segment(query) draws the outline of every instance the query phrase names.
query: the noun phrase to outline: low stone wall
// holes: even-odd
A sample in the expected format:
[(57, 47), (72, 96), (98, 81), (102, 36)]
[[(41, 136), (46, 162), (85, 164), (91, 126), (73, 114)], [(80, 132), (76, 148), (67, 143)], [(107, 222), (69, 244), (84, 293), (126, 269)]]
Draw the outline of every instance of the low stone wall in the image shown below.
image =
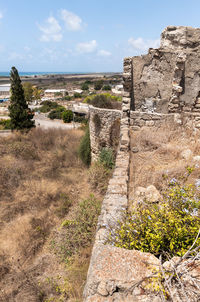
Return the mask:
[(117, 127), (120, 127), (121, 114), (121, 110), (102, 109), (90, 106), (90, 112), (89, 110), (90, 120), (90, 124), (89, 122), (90, 130), (91, 151), (92, 161), (96, 161), (98, 157), (100, 152), (103, 147), (114, 147), (115, 142), (113, 138), (113, 134), (115, 137), (115, 131)]
[(195, 131), (199, 130), (200, 128), (200, 114), (198, 113), (185, 113), (187, 112), (179, 113), (164, 114), (156, 113), (150, 113), (135, 111), (131, 111), (130, 114), (130, 129), (134, 131), (140, 130), (143, 127), (159, 127), (165, 123), (177, 124), (178, 125), (186, 127), (184, 128), (189, 128), (194, 130)]
[[(120, 118), (120, 141), (116, 158), (115, 169), (112, 177), (109, 182), (107, 192), (103, 201), (101, 212), (98, 221), (97, 230), (91, 258), (90, 265), (88, 272), (87, 282), (84, 291), (84, 301), (113, 301), (111, 300), (105, 300), (105, 297), (112, 299), (113, 294), (120, 285), (118, 280), (116, 280), (115, 272), (119, 269), (122, 251), (127, 252), (127, 251), (113, 247), (109, 244), (105, 245), (109, 238), (110, 230), (114, 231), (115, 227), (119, 220), (121, 220), (128, 205), (128, 192), (129, 170), (129, 147), (130, 143), (129, 128), (129, 120), (130, 102), (129, 85), (125, 90), (122, 105), (122, 111), (92, 108), (90, 110), (90, 131), (91, 139), (92, 159), (95, 160), (102, 146), (101, 141), (103, 139), (106, 145), (109, 146), (110, 140), (110, 132), (111, 126), (116, 120)], [(107, 267), (103, 265), (107, 263), (109, 255), (119, 260), (113, 262)], [(126, 271), (128, 266), (124, 265), (124, 276), (127, 276)], [(128, 71), (126, 73), (127, 81), (129, 80)], [(96, 124), (100, 124), (99, 130)], [(100, 121), (96, 116), (98, 114)]]

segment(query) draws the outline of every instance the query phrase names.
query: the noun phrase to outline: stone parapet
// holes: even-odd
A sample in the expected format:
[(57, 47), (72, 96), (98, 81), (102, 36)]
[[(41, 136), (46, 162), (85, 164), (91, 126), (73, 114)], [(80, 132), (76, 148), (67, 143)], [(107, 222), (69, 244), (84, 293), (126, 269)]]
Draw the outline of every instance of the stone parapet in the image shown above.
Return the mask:
[(112, 147), (112, 144), (111, 133), (114, 126), (115, 124), (117, 128), (117, 126), (116, 122), (118, 121), (118, 125), (120, 125), (121, 114), (121, 110), (106, 109), (98, 108), (91, 106), (90, 107), (89, 111), (90, 117), (90, 124), (89, 122), (90, 132), (91, 151), (92, 161), (93, 161), (97, 160), (100, 152), (102, 148), (108, 148)]

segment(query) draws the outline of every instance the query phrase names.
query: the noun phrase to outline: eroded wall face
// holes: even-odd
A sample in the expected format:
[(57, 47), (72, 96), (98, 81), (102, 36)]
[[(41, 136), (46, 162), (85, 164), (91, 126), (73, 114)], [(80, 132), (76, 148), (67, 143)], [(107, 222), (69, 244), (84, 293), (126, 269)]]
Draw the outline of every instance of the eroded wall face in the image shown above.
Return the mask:
[(134, 103), (134, 110), (151, 113), (153, 112), (164, 113), (196, 112), (200, 112), (200, 39), (200, 29), (193, 29), (185, 27), (169, 27), (162, 33), (161, 48), (157, 49), (150, 49), (148, 54), (132, 58), (132, 103)]
[(168, 110), (168, 105), (171, 95), (173, 75), (172, 70), (174, 70), (175, 64), (175, 55), (164, 51), (153, 50), (147, 55), (137, 57), (133, 57), (132, 61), (133, 67), (133, 94), (135, 105), (135, 110), (138, 110), (150, 112), (161, 112), (166, 113)]

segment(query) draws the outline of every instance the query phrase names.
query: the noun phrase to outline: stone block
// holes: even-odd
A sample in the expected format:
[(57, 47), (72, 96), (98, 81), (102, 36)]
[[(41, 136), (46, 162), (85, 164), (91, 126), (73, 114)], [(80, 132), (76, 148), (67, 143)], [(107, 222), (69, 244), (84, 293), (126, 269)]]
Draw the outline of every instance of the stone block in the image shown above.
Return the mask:
[[(144, 279), (148, 277), (152, 274), (152, 270), (159, 265), (159, 260), (151, 254), (147, 253), (143, 253), (139, 251), (133, 250), (132, 251), (114, 247), (109, 245), (96, 245), (93, 250), (90, 267), (88, 275), (88, 281), (84, 291), (84, 295), (85, 301), (91, 301), (93, 300), (87, 300), (96, 294), (95, 300), (92, 301), (97, 302), (99, 298), (104, 297), (104, 300), (99, 300), (100, 301), (104, 301), (109, 297), (111, 298), (115, 292), (121, 292), (122, 298), (124, 293), (128, 292), (132, 293), (132, 289), (139, 282)], [(131, 301), (138, 301), (136, 300), (128, 300)], [(137, 297), (132, 296), (133, 299)], [(113, 300), (106, 300), (109, 301), (115, 301)]]
[(152, 127), (152, 125), (153, 127), (155, 123), (153, 122), (155, 121), (146, 121), (146, 126)]

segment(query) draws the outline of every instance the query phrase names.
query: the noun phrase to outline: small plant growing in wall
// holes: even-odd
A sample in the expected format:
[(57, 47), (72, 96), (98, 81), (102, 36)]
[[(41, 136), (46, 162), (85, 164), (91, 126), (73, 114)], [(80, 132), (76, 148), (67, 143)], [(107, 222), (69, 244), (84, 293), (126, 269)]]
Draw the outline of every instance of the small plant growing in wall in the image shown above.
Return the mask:
[(85, 165), (89, 166), (91, 162), (91, 152), (90, 141), (90, 137), (89, 126), (87, 125), (85, 132), (85, 134), (82, 139), (80, 143), (80, 144), (78, 152), (80, 158), (83, 162)]
[(102, 163), (106, 168), (111, 169), (114, 167), (114, 160), (113, 153), (112, 149), (108, 148), (102, 148), (101, 153), (100, 151), (99, 159), (100, 163)]

